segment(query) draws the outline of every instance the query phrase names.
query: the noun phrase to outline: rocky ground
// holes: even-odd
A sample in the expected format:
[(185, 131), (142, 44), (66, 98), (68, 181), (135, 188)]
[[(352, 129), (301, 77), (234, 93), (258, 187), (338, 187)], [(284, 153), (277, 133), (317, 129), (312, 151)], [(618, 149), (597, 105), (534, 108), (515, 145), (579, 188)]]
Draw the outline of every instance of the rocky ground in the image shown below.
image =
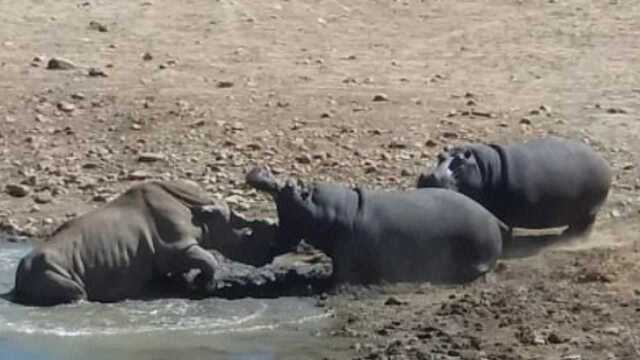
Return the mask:
[[(354, 336), (353, 358), (411, 358), (568, 359), (637, 358), (638, 283), (636, 267), (640, 202), (640, 80), (640, 5), (632, 1), (584, 0), (342, 1), (332, 0), (100, 1), (18, 2), (0, 4), (0, 212), (0, 230), (41, 239), (65, 220), (104, 203), (139, 180), (164, 178), (190, 178), (249, 216), (275, 216), (269, 200), (244, 186), (243, 175), (253, 164), (267, 164), (283, 175), (360, 184), (378, 188), (407, 188), (413, 186), (418, 171), (445, 146), (470, 141), (514, 142), (549, 133), (588, 142), (610, 162), (615, 177), (611, 195), (590, 241), (567, 249), (552, 249), (526, 259), (508, 259), (494, 281), (462, 288), (394, 287), (380, 291), (346, 294), (333, 300), (344, 326), (335, 336)], [(390, 295), (403, 304), (384, 306)]]

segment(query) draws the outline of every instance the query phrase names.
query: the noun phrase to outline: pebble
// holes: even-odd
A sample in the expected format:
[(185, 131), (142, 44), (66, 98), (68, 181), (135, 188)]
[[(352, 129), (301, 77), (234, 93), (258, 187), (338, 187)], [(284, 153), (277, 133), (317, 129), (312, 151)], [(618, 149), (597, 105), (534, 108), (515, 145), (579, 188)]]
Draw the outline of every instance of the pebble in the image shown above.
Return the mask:
[(101, 32), (108, 32), (108, 30), (107, 26), (99, 22), (95, 21), (90, 21), (89, 24), (90, 29), (95, 30)]
[(76, 108), (74, 104), (65, 101), (61, 101), (57, 104), (57, 108), (62, 111), (68, 113), (73, 112)]
[(389, 101), (388, 95), (387, 95), (383, 93), (377, 93), (379, 94), (375, 94), (372, 99), (375, 102), (380, 102)]
[(7, 184), (5, 187), (5, 192), (9, 195), (15, 197), (24, 197), (28, 195), (31, 189), (27, 186), (18, 184)]
[(46, 204), (52, 202), (52, 198), (51, 194), (47, 192), (42, 192), (44, 193), (39, 193), (34, 196), (34, 202), (38, 204)]
[(231, 81), (219, 81), (216, 86), (218, 87), (216, 88), (230, 88), (234, 86), (234, 83)]
[(136, 170), (128, 174), (127, 180), (143, 180), (148, 178), (151, 177), (151, 174), (145, 171), (141, 170)]
[(296, 156), (296, 161), (301, 164), (310, 164), (312, 161), (311, 155), (305, 154), (297, 157)]
[(47, 64), (47, 69), (52, 70), (69, 70), (74, 69), (77, 67), (74, 63), (69, 60), (62, 58), (56, 58), (54, 57), (49, 60)]
[(88, 69), (88, 75), (91, 77), (106, 77), (108, 76), (106, 72), (100, 68), (92, 67)]
[(138, 157), (138, 162), (142, 162), (149, 163), (153, 162), (162, 161), (166, 159), (165, 155), (161, 153), (154, 153), (149, 152), (145, 153), (141, 153)]
[(401, 300), (394, 296), (390, 296), (385, 302), (384, 305), (388, 306), (392, 306), (405, 305), (409, 303), (406, 301)]
[(620, 328), (618, 327), (608, 327), (603, 329), (603, 333), (609, 335), (619, 335), (620, 333)]
[(582, 356), (578, 354), (569, 354), (561, 357), (561, 360), (582, 360)]

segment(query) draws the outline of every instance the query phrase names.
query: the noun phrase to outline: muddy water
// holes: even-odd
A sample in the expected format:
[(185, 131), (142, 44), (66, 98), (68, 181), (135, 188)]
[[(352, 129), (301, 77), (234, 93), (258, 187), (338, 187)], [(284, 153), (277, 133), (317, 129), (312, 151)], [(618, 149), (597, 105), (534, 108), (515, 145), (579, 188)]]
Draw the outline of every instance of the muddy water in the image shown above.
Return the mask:
[[(236, 359), (240, 360), (287, 359), (315, 359), (334, 354), (344, 347), (317, 334), (331, 326), (331, 313), (314, 306), (311, 299), (293, 298), (282, 298), (273, 300), (251, 299), (236, 300), (208, 299), (202, 300), (166, 299), (151, 301), (128, 301), (116, 304), (82, 303), (45, 308), (27, 307), (0, 300), (0, 359), (32, 360), (93, 359), (150, 360), (179, 359)], [(29, 250), (27, 246), (7, 244), (0, 244), (0, 292), (4, 293), (12, 289), (17, 261)]]

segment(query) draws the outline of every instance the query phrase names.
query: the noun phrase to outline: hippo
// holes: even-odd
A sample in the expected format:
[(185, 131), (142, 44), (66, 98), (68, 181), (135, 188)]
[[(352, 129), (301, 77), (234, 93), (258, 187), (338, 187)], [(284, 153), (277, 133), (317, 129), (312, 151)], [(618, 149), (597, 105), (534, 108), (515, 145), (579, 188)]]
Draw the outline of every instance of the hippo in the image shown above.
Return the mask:
[(407, 191), (375, 191), (329, 183), (314, 183), (308, 186), (290, 180), (283, 184), (274, 177), (266, 166), (256, 166), (246, 174), (246, 183), (258, 190), (270, 194), (276, 205), (279, 223), (277, 242), (283, 247), (291, 247), (303, 240), (328, 255), (332, 260), (333, 268), (332, 283), (366, 284), (400, 282), (463, 283), (469, 282), (489, 272), (494, 266), (501, 252), (503, 237), (508, 229), (485, 208), (463, 195), (455, 192), (441, 189), (415, 189)]
[[(103, 302), (112, 302), (130, 298), (143, 297), (154, 280), (199, 270), (195, 283), (203, 285), (211, 283), (217, 264), (216, 258), (204, 248), (217, 248), (224, 252), (248, 243), (242, 239), (251, 236), (250, 224), (231, 212), (225, 203), (214, 203), (196, 184), (186, 181), (155, 181), (140, 184), (132, 187), (113, 201), (65, 223), (54, 232), (48, 240), (39, 244), (19, 262), (15, 277), (15, 285), (12, 291), (12, 297), (15, 302), (29, 305), (46, 306), (83, 300)], [(237, 257), (242, 257), (239, 251), (231, 252)]]
[(570, 237), (588, 234), (602, 205), (607, 198), (611, 181), (611, 172), (605, 160), (585, 144), (553, 137), (546, 137), (523, 143), (507, 145), (483, 144), (468, 144), (456, 147), (440, 155), (435, 170), (421, 174), (417, 182), (417, 188), (444, 188), (454, 190), (466, 195), (483, 205), (511, 228), (540, 229), (568, 226), (562, 234)]

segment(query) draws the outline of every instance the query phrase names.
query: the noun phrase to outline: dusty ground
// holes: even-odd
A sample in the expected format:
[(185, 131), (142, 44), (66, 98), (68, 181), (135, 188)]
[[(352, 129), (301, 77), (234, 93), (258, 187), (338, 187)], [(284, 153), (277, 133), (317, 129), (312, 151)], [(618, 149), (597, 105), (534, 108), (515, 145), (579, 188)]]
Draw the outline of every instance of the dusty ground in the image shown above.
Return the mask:
[[(388, 295), (344, 296), (336, 305), (346, 324), (335, 336), (354, 336), (353, 357), (434, 359), (440, 356), (499, 359), (632, 359), (640, 357), (638, 249), (640, 208), (640, 2), (610, 0), (452, 1), (328, 0), (46, 1), (0, 2), (0, 216), (2, 229), (42, 237), (66, 219), (99, 205), (142, 178), (190, 178), (204, 185), (213, 195), (227, 199), (236, 209), (257, 215), (270, 208), (267, 200), (242, 186), (243, 174), (253, 164), (267, 164), (288, 175), (365, 184), (370, 187), (411, 188), (418, 172), (446, 144), (474, 141), (511, 142), (551, 133), (588, 142), (609, 161), (616, 175), (612, 193), (589, 243), (580, 243), (579, 249), (546, 251), (532, 258), (507, 260), (493, 283), (480, 283), (464, 288), (387, 289), (408, 305), (384, 306)], [(76, 66), (69, 70), (47, 70), (47, 62), (54, 57), (68, 59)]]

